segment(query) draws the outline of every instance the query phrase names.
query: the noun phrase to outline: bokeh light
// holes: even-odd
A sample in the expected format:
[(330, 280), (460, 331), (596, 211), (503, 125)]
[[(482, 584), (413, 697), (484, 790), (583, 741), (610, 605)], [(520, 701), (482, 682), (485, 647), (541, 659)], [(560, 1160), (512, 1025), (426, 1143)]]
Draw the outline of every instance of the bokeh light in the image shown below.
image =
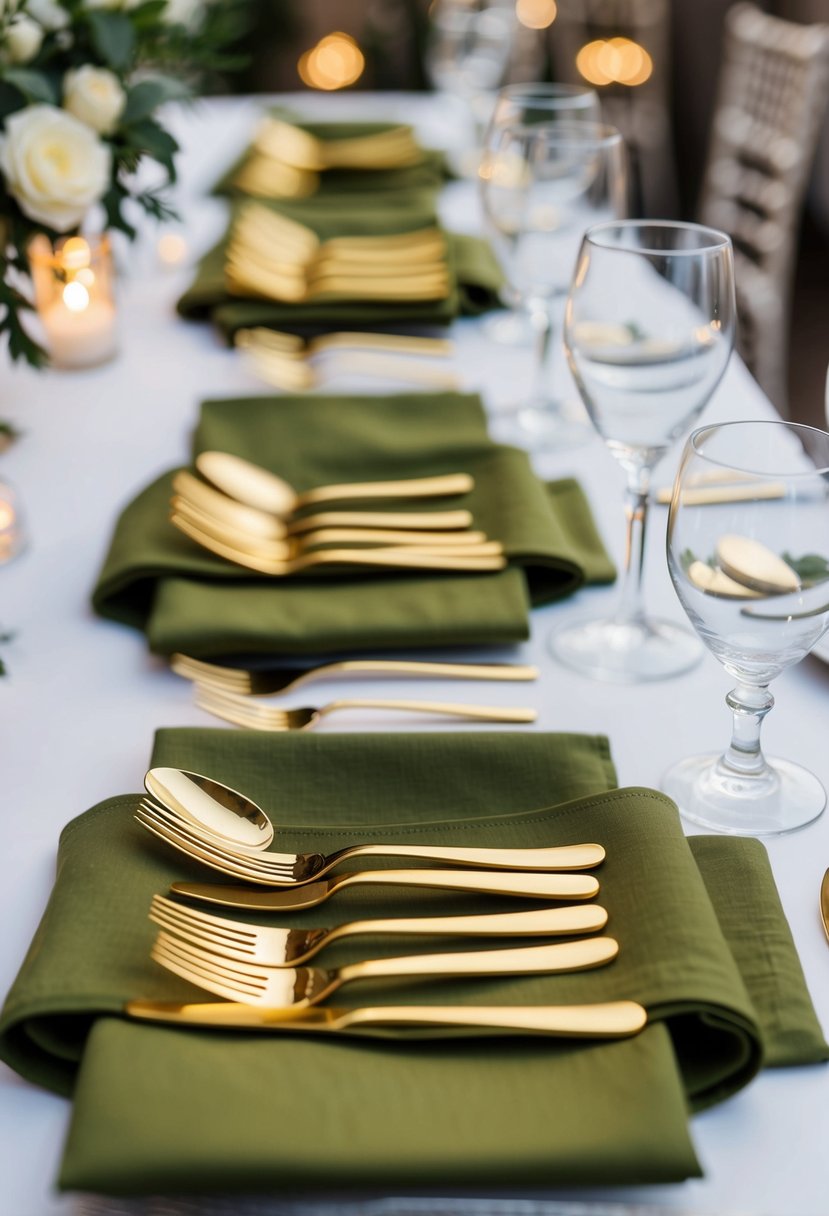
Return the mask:
[(595, 40), (582, 47), (576, 58), (576, 66), (582, 77), (590, 83), (600, 87), (615, 83), (633, 87), (643, 84), (650, 78), (653, 70), (653, 61), (647, 51), (639, 44), (625, 37), (615, 37), (608, 40), (602, 39)]
[(302, 82), (311, 88), (331, 91), (347, 87), (355, 83), (362, 75), (365, 65), (365, 59), (356, 41), (348, 35), (337, 31), (325, 36), (311, 49), (303, 53), (298, 62), (297, 69)]
[(527, 28), (539, 30), (547, 28), (553, 23), (557, 14), (557, 6), (555, 0), (516, 0), (516, 16), (519, 22)]

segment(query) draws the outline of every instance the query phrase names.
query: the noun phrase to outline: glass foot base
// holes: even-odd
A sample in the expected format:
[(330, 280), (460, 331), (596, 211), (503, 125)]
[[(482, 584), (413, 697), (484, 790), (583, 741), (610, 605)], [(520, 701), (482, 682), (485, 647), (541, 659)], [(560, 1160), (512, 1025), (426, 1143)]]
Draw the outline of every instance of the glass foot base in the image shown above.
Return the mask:
[(587, 420), (571, 417), (563, 406), (556, 402), (550, 402), (549, 405), (527, 405), (520, 408), (515, 415), (521, 438), (532, 450), (565, 450), (585, 445), (595, 437), (595, 431)]
[(826, 806), (826, 792), (818, 779), (806, 769), (789, 761), (776, 758), (767, 759), (767, 769), (757, 777), (746, 776), (726, 767), (718, 754), (709, 754), (685, 759), (668, 770), (661, 783), (662, 790), (676, 802), (683, 817), (707, 829), (729, 834), (760, 836), (781, 834), (804, 826), (818, 817)]
[(669, 621), (648, 619), (644, 622), (635, 624), (620, 624), (608, 619), (581, 621), (557, 630), (550, 636), (549, 645), (553, 656), (566, 665), (593, 679), (609, 682), (636, 683), (666, 679), (691, 669), (701, 658), (705, 650), (695, 633)]

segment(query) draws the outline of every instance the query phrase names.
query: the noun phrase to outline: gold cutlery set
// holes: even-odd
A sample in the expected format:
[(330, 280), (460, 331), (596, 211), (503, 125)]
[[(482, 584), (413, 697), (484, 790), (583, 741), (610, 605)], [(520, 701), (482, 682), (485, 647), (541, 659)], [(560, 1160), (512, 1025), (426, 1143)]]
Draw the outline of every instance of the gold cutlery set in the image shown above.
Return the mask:
[(257, 296), (285, 303), (301, 303), (316, 300), (407, 301), (432, 301), (445, 299), (451, 290), (445, 237), (435, 225), (399, 234), (336, 237), (321, 241), (310, 228), (253, 201), (241, 207), (233, 224), (226, 253), (225, 274), (228, 290), (236, 295)]
[(354, 137), (320, 140), (309, 132), (281, 119), (267, 117), (261, 124), (254, 140), (252, 154), (236, 175), (234, 185), (245, 193), (276, 198), (304, 198), (314, 193), (319, 187), (320, 175), (331, 170), (385, 170), (406, 168), (421, 162), (423, 155), (409, 127), (402, 126)]
[[(618, 942), (607, 936), (587, 936), (550, 944), (366, 959), (330, 970), (305, 965), (334, 940), (382, 934), (484, 938), (596, 935), (607, 924), (607, 911), (591, 901), (599, 890), (598, 880), (587, 872), (603, 862), (606, 851), (597, 843), (532, 849), (503, 849), (372, 843), (349, 846), (330, 854), (283, 854), (270, 851), (274, 826), (259, 806), (241, 794), (205, 776), (159, 767), (145, 776), (147, 793), (135, 815), (139, 824), (186, 856), (248, 885), (236, 887), (177, 882), (170, 888), (174, 894), (235, 909), (290, 912), (314, 906), (344, 887), (356, 884), (432, 888), (569, 902), (564, 906), (512, 913), (366, 920), (308, 930), (256, 925), (218, 916), (156, 894), (149, 916), (159, 929), (151, 958), (194, 985), (224, 999), (221, 1004), (170, 1004), (152, 1001), (130, 1001), (126, 1012), (135, 1017), (192, 1025), (261, 1030), (352, 1031), (375, 1027), (457, 1026), (488, 1031), (606, 1038), (636, 1034), (646, 1023), (646, 1010), (631, 1000), (568, 1006), (394, 1006), (343, 1010), (319, 1005), (345, 985), (373, 979), (463, 978), (573, 972), (609, 965), (618, 953)], [(356, 857), (392, 857), (439, 863), (448, 868), (339, 872), (329, 879), (324, 876)]]
[(298, 336), (260, 327), (237, 331), (234, 344), (243, 352), (248, 367), (264, 382), (284, 392), (307, 392), (323, 387), (344, 377), (373, 378), (416, 385), (432, 391), (459, 389), (458, 379), (445, 364), (453, 349), (449, 341), (442, 339), (388, 334), (354, 333), (345, 332), (325, 334), (306, 342)]
[(503, 682), (533, 680), (538, 676), (535, 668), (521, 665), (456, 663), (363, 659), (345, 660), (302, 671), (287, 669), (258, 672), (218, 665), (180, 655), (173, 655), (171, 661), (172, 670), (194, 683), (196, 705), (220, 718), (249, 729), (272, 731), (299, 730), (311, 728), (325, 715), (347, 709), (374, 709), (445, 715), (479, 721), (530, 723), (536, 720), (537, 712), (533, 708), (491, 706), (411, 700), (367, 698), (339, 699), (320, 708), (300, 708), (286, 709), (262, 703), (259, 697), (285, 692), (314, 680), (343, 676), (377, 677), (399, 675), (417, 678), (437, 678)]
[(327, 503), (381, 500), (400, 503), (467, 493), (474, 484), (469, 474), (461, 473), (414, 479), (317, 487), (300, 494), (271, 472), (224, 452), (203, 452), (196, 459), (196, 467), (204, 481), (183, 469), (174, 478), (170, 520), (179, 530), (215, 555), (262, 574), (280, 578), (320, 568), (344, 567), (467, 572), (496, 571), (507, 565), (502, 545), (470, 527), (471, 515), (467, 510), (438, 512), (330, 511), (296, 514)]

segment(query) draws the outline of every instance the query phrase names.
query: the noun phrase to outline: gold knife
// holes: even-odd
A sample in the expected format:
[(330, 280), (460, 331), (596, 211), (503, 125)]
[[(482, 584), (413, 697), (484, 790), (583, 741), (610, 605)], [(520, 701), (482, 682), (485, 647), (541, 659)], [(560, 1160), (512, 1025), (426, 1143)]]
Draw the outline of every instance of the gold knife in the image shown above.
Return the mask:
[(540, 1034), (561, 1037), (594, 1038), (620, 1038), (637, 1034), (647, 1024), (647, 1012), (640, 1004), (625, 1000), (596, 1004), (561, 1006), (397, 1006), (346, 1009), (329, 1007), (302, 1008), (298, 1010), (260, 1008), (232, 1002), (181, 1004), (134, 999), (125, 1005), (125, 1014), (131, 1018), (175, 1025), (258, 1031), (293, 1031), (339, 1033), (394, 1027), (453, 1027), (517, 1034)]

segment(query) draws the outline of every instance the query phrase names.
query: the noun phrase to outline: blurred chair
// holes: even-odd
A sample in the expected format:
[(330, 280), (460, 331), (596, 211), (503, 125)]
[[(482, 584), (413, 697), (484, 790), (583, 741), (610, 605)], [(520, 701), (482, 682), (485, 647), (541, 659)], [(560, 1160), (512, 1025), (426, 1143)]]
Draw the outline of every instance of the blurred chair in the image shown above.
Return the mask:
[(739, 3), (727, 13), (725, 51), (699, 210), (700, 220), (729, 233), (734, 243), (739, 326), (738, 347), (750, 370), (782, 414), (787, 412), (786, 377), (790, 304), (801, 209), (829, 95), (829, 26), (795, 24), (763, 13), (751, 3)]
[[(632, 214), (655, 217), (676, 215), (678, 204), (669, 94), (671, 75), (670, 40), (671, 18), (669, 0), (558, 0), (558, 14), (549, 32), (549, 45), (555, 80), (593, 84), (599, 94), (605, 120), (620, 129), (630, 152), (633, 185)], [(633, 69), (613, 77), (614, 45), (626, 39), (635, 45), (620, 53), (619, 66)], [(635, 47), (646, 54), (637, 70)], [(603, 53), (601, 43), (608, 44)]]

